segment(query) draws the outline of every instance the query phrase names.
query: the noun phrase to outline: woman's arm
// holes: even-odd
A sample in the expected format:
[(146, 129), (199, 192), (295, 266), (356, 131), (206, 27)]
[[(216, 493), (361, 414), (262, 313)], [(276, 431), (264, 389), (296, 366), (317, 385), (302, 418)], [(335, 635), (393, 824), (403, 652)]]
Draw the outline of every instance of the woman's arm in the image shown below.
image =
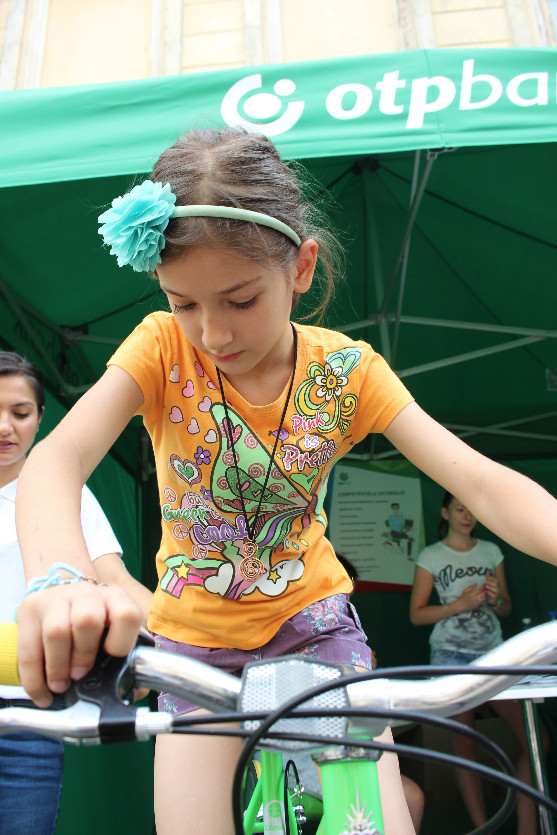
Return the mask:
[(436, 622), (444, 617), (441, 611), (438, 612), (434, 610), (443, 610), (443, 606), (430, 606), (429, 602), (434, 583), (434, 579), (432, 574), (421, 566), (416, 566), (410, 601), (410, 620), (413, 625), (428, 625)]
[[(19, 541), (27, 579), (46, 575), (51, 565), (58, 562), (67, 563), (87, 576), (95, 576), (83, 535), (80, 516), (82, 486), (143, 402), (142, 392), (131, 376), (118, 367), (111, 366), (102, 377), (77, 403), (50, 435), (32, 450), (19, 478), (16, 502), (16, 521)], [(136, 603), (118, 586), (100, 587), (87, 582), (79, 582), (74, 585), (60, 585), (29, 594), (18, 608), (18, 664), (21, 681), (30, 696), (40, 705), (50, 704), (52, 692), (64, 692), (72, 678), (77, 680), (90, 669), (94, 661), (102, 633), (106, 627), (105, 650), (115, 656), (127, 655), (133, 645), (143, 616)]]
[(383, 434), (411, 462), (461, 501), (473, 513), (475, 517), (502, 539), (523, 552), (557, 565), (557, 501), (539, 485), (526, 477), (495, 462), (478, 453), (431, 418), (416, 403), (406, 406), (389, 425)]
[(110, 586), (115, 584), (124, 590), (140, 608), (142, 615), (142, 624), (146, 627), (149, 607), (153, 594), (147, 587), (143, 585), (129, 573), (119, 554), (113, 553), (103, 555), (95, 559), (93, 564), (96, 575), (101, 582)]
[(486, 577), (486, 583), (487, 601), (498, 617), (507, 617), (510, 613), (512, 609), (512, 604), (508, 590), (506, 580), (503, 562), (502, 561), (495, 567), (494, 577), (490, 576)]
[(414, 580), (410, 602), (410, 620), (412, 624), (417, 626), (434, 624), (459, 613), (477, 608), (486, 601), (486, 591), (483, 585), (479, 586), (475, 583), (466, 588), (458, 599), (446, 604), (436, 605), (428, 605), (434, 583), (432, 574), (421, 566), (416, 566)]

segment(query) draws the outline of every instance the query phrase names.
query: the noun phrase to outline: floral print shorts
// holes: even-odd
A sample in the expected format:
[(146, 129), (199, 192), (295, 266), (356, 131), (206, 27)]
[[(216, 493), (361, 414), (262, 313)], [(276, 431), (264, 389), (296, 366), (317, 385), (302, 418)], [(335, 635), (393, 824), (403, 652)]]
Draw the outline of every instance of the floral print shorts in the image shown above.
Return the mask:
[[(308, 606), (285, 622), (271, 640), (261, 647), (249, 650), (199, 647), (173, 641), (161, 635), (154, 634), (157, 648), (193, 658), (235, 675), (241, 675), (244, 665), (251, 661), (292, 654), (331, 663), (354, 665), (368, 670), (372, 670), (372, 655), (355, 609), (349, 601), (347, 594), (337, 594)], [(166, 693), (159, 693), (158, 710), (180, 715), (196, 709), (196, 705)]]

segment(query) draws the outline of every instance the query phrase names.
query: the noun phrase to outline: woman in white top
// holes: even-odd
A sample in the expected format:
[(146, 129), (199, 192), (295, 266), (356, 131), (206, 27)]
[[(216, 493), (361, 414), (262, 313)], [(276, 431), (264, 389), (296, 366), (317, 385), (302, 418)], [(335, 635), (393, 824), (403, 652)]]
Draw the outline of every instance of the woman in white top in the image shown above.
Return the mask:
[[(0, 352), (0, 622), (11, 622), (25, 591), (25, 576), (15, 528), (15, 501), (17, 482), (27, 454), (35, 439), (44, 411), (44, 391), (40, 369), (14, 352)], [(54, 832), (58, 814), (62, 782), (63, 747), (61, 742), (32, 734), (11, 734), (0, 736), (0, 835), (20, 834), (49, 835)], [(81, 520), (85, 538), (98, 580), (105, 583), (122, 585), (142, 611), (145, 623), (151, 593), (128, 573), (121, 559), (122, 550), (101, 507), (89, 489), (85, 486), (82, 493)], [(23, 688), (2, 686), (0, 690), (0, 708), (28, 701), (29, 697)]]
[[(434, 625), (430, 638), (432, 665), (466, 665), (503, 641), (499, 618), (508, 616), (512, 606), (505, 577), (502, 553), (497, 545), (474, 537), (476, 519), (463, 503), (447, 492), (444, 497), (438, 529), (439, 542), (424, 549), (418, 558), (410, 604), (410, 619), (413, 625)], [(498, 700), (491, 703), (495, 711), (507, 722), (520, 745), (520, 753), (516, 766), (519, 779), (531, 783), (527, 745), (520, 707), (514, 701)], [(474, 825), (478, 827), (488, 821), (479, 776), (467, 771), (456, 771), (456, 777), (463, 800)], [(537, 835), (536, 807), (522, 795), (517, 800), (518, 834), (523, 835)], [(475, 758), (474, 743), (459, 735), (455, 735), (454, 744), (457, 755), (471, 760)], [(470, 727), (474, 726), (474, 709), (452, 717)], [(440, 602), (437, 606), (429, 604), (434, 586)]]

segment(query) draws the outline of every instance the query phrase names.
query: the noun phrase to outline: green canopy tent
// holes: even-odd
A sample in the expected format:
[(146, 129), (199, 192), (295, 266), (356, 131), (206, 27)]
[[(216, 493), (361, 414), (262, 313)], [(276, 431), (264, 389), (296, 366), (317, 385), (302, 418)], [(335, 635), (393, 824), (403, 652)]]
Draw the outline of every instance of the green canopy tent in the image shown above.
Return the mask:
[[(1, 93), (0, 348), (20, 350), (43, 367), (48, 378), (50, 427), (81, 392), (101, 374), (108, 356), (143, 316), (165, 304), (152, 279), (118, 267), (101, 245), (96, 219), (102, 209), (148, 171), (161, 150), (189, 127), (237, 124), (269, 134), (286, 158), (300, 161), (314, 179), (314, 190), (329, 193), (331, 219), (347, 252), (347, 278), (326, 323), (369, 342), (383, 353), (427, 411), (482, 451), (526, 471), (557, 493), (553, 460), (557, 453), (556, 232), (553, 207), (557, 188), (557, 49), (421, 51), (262, 67), (113, 84)], [(125, 547), (131, 569), (139, 576), (149, 570), (160, 531), (152, 500), (152, 465), (141, 424), (133, 421), (91, 481)], [(531, 605), (545, 613), (557, 583), (530, 568)], [(361, 457), (390, 458), (396, 453), (379, 437), (355, 450)], [(435, 520), (439, 495), (425, 483), (426, 510)]]
[[(301, 160), (335, 201), (331, 214), (348, 254), (348, 281), (329, 317), (330, 324), (370, 341), (382, 351), (428, 411), (496, 457), (553, 455), (556, 450), (557, 363), (553, 309), (556, 234), (553, 216), (557, 159), (556, 49), (410, 52), (137, 81), (131, 83), (4, 93), (0, 97), (2, 129), (0, 292), (4, 298), (0, 326), (4, 346), (27, 347), (45, 366), (52, 388), (66, 404), (99, 376), (111, 351), (145, 313), (162, 303), (151, 280), (117, 267), (101, 246), (96, 220), (99, 211), (149, 168), (159, 152), (187, 127), (228, 122), (259, 128), (273, 138), (286, 158)], [(136, 430), (114, 451), (122, 464), (135, 474), (138, 465)]]

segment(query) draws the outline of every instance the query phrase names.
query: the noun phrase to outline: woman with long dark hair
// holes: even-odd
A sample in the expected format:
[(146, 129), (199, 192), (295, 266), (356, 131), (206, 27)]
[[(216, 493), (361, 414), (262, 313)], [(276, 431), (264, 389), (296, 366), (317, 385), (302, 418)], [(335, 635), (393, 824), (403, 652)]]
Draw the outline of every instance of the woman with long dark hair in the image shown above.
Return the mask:
[[(474, 534), (476, 519), (466, 506), (447, 491), (443, 500), (438, 530), (439, 542), (422, 550), (417, 563), (410, 605), (410, 620), (415, 625), (433, 625), (430, 641), (432, 665), (466, 665), (503, 641), (499, 619), (508, 616), (512, 607), (505, 576), (502, 553), (496, 544), (476, 538)], [(521, 747), (516, 767), (519, 779), (531, 783), (527, 745), (520, 707), (515, 701), (496, 700), (491, 703), (495, 711), (506, 721)], [(461, 795), (474, 825), (478, 827), (488, 820), (479, 776), (470, 772), (458, 770), (456, 774)], [(522, 795), (518, 795), (517, 810), (519, 835), (535, 835), (537, 828), (535, 806)], [(471, 760), (475, 758), (474, 743), (459, 735), (454, 735), (454, 747), (457, 755)], [(474, 726), (474, 709), (452, 717), (470, 727)], [(439, 604), (430, 604), (433, 587), (437, 592)]]

